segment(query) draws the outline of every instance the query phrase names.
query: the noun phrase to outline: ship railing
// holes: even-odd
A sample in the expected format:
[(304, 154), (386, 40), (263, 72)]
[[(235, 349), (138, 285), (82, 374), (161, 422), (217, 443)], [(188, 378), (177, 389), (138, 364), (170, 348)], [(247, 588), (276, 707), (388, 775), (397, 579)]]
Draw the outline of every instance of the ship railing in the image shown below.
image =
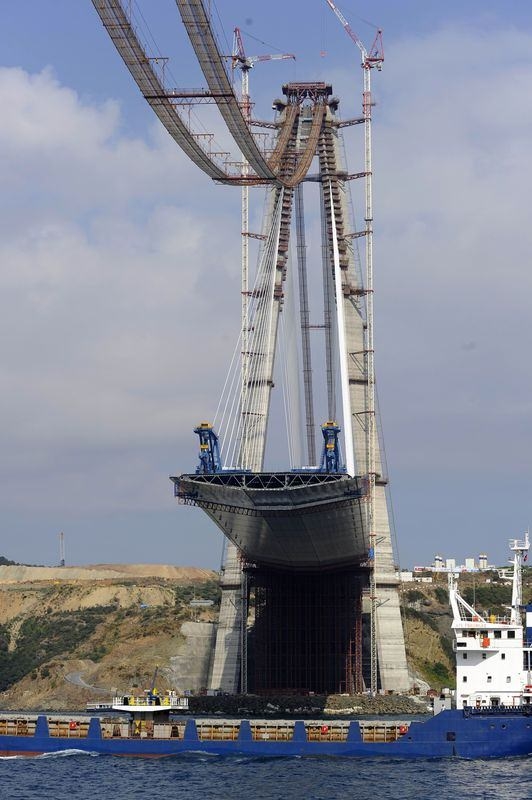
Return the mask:
[(79, 739), (88, 737), (89, 719), (80, 720), (69, 718), (60, 718), (48, 717), (48, 727), (50, 737), (69, 738)]
[(511, 619), (507, 616), (497, 616), (492, 614), (481, 617), (479, 616), (470, 616), (460, 618), (460, 626), (474, 630), (475, 630), (482, 626), (487, 627), (494, 625), (511, 625)]
[(312, 742), (345, 742), (349, 736), (350, 725), (350, 721), (339, 721), (332, 724), (328, 722), (320, 721), (305, 721), (305, 725), (307, 741)]
[[(101, 720), (102, 737), (106, 739), (115, 738), (129, 739), (133, 738), (148, 739), (181, 739), (185, 738), (186, 721), (172, 720), (162, 723), (152, 720), (143, 720), (137, 719), (127, 722), (110, 719)], [(194, 726), (198, 742), (235, 742), (240, 738), (242, 722), (235, 720), (202, 719), (195, 721)], [(249, 728), (252, 740), (258, 742), (291, 742), (294, 738), (295, 722), (287, 720), (255, 720), (250, 723)], [(350, 721), (327, 722), (321, 721), (304, 721), (305, 738), (309, 742), (343, 742), (347, 740), (350, 728)], [(396, 723), (388, 726), (390, 733), (384, 738), (380, 738), (378, 733), (373, 732), (369, 741), (395, 741), (406, 731), (406, 727)]]
[[(260, 720), (202, 719), (198, 720), (168, 719), (160, 722), (155, 719), (109, 717), (100, 717), (99, 723), (102, 739), (129, 739), (182, 740), (204, 742), (235, 742), (243, 737), (247, 740), (264, 743), (303, 741), (321, 743), (348, 742), (353, 736), (356, 741), (360, 732), (361, 741), (385, 744), (397, 741), (409, 731), (409, 722), (390, 721), (318, 720), (297, 721), (293, 720)], [(48, 716), (46, 720), (50, 738), (73, 739), (87, 738), (91, 724), (90, 717)], [(37, 727), (37, 717), (5, 716), (0, 719), (0, 735), (35, 736)], [(499, 707), (495, 709), (464, 709), (464, 714), (491, 714), (532, 713), (532, 705), (524, 707)]]
[(110, 719), (103, 719), (101, 723), (102, 738), (107, 739), (113, 738), (130, 739), (183, 739), (185, 730), (185, 722), (172, 721), (160, 723), (152, 720), (144, 720), (138, 719), (127, 722)]
[(200, 741), (237, 741), (240, 729), (240, 722), (227, 722), (197, 721), (196, 725), (198, 737)]
[(262, 721), (258, 720), (250, 723), (251, 733), (253, 741), (291, 741), (293, 738), (295, 723), (291, 721), (286, 721), (282, 720), (276, 721)]
[(369, 721), (360, 723), (360, 729), (361, 737), (363, 742), (387, 743), (397, 741), (403, 737), (408, 731), (410, 723), (397, 721), (390, 722), (386, 721)]
[(120, 695), (113, 698), (113, 705), (153, 707), (166, 707), (172, 709), (188, 709), (188, 697), (183, 697), (170, 695), (162, 696), (157, 695), (149, 696)]
[(464, 716), (476, 715), (489, 716), (509, 715), (522, 714), (526, 716), (532, 716), (532, 705), (528, 704), (514, 706), (510, 705), (488, 706), (476, 708), (478, 707), (467, 706), (463, 708), (463, 712)]
[(151, 700), (145, 696), (120, 695), (114, 697), (111, 701), (96, 703), (87, 703), (86, 706), (87, 711), (108, 711), (111, 707), (118, 706), (124, 707), (135, 706), (158, 708), (172, 710), (187, 710), (189, 702), (187, 697), (168, 696), (164, 697), (153, 697)]
[(21, 736), (34, 736), (36, 725), (36, 718), (30, 719), (31, 718), (14, 717), (2, 717), (0, 720), (0, 735)]

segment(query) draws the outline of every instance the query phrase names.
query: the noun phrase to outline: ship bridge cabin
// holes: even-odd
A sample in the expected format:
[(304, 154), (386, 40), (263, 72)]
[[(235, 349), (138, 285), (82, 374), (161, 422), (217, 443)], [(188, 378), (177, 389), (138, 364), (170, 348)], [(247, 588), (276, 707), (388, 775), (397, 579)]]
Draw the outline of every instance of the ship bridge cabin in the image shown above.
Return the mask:
[[(458, 592), (454, 575), (449, 575), (449, 592), (453, 618), (452, 626), (455, 637), (454, 648), (456, 655), (456, 706), (483, 709), (500, 707), (514, 707), (532, 704), (532, 606), (522, 607), (522, 591), (521, 568), (528, 552), (529, 542), (527, 533), (524, 543), (515, 540), (509, 544), (514, 554), (514, 566), (512, 600), (508, 616), (500, 617), (490, 614), (482, 614), (464, 600)], [(526, 621), (523, 627), (522, 610), (526, 611)]]
[(521, 705), (524, 686), (523, 675), (523, 630), (520, 624), (511, 624), (509, 620), (496, 620), (491, 616), (486, 620), (477, 616), (469, 622), (460, 619), (459, 626), (455, 630), (457, 697), (457, 705), (479, 707), (504, 705), (509, 706)]

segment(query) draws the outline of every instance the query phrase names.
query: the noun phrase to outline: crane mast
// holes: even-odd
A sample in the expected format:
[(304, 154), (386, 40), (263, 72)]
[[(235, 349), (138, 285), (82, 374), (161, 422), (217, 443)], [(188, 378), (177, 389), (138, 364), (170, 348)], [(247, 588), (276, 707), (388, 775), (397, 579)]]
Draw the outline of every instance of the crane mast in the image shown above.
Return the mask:
[(382, 31), (378, 31), (369, 53), (344, 16), (332, 0), (325, 0), (338, 19), (360, 52), (363, 71), (363, 110), (365, 149), (365, 256), (366, 266), (365, 285), (366, 307), (366, 332), (365, 353), (367, 386), (366, 409), (366, 438), (368, 493), (367, 510), (367, 526), (369, 545), (370, 585), (371, 612), (370, 617), (371, 640), (370, 671), (370, 688), (373, 695), (377, 692), (378, 684), (377, 643), (377, 609), (376, 556), (377, 544), (375, 510), (376, 452), (375, 370), (374, 359), (374, 322), (373, 229), (372, 174), (372, 151), (371, 118), (372, 99), (371, 92), (371, 71), (374, 67), (380, 72), (384, 58), (382, 43)]

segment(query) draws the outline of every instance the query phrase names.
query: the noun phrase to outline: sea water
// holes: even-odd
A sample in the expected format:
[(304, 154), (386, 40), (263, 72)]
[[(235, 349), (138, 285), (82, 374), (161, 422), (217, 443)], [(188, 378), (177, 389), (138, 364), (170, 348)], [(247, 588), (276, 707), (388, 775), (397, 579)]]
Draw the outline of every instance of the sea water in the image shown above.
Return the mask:
[(46, 755), (34, 758), (18, 757), (0, 759), (0, 800), (86, 800), (170, 800), (174, 798), (190, 800), (281, 800), (469, 800), (532, 800), (531, 763), (529, 757), (494, 760), (465, 761), (456, 759), (423, 760), (355, 759), (331, 757), (311, 758), (252, 758), (208, 756), (197, 754), (159, 759), (125, 758), (69, 752), (62, 754)]

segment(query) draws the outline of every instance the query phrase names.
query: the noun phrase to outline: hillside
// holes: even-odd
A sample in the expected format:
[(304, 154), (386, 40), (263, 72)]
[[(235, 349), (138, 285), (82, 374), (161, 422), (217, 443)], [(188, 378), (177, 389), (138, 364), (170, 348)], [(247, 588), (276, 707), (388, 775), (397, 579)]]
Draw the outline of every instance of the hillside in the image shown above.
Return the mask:
[[(109, 696), (115, 691), (127, 693), (150, 686), (157, 667), (157, 687), (197, 691), (206, 686), (209, 653), (212, 646), (219, 598), (216, 573), (206, 570), (165, 565), (95, 565), (88, 567), (49, 568), (0, 565), (0, 709), (81, 709), (87, 701)], [(453, 686), (454, 676), (451, 630), (445, 576), (437, 576), (434, 583), (404, 584), (402, 594), (408, 661), (420, 693), (431, 687)], [(460, 577), (462, 593), (481, 610), (501, 613), (510, 599), (511, 589), (494, 573)], [(214, 600), (214, 606), (198, 610), (189, 606), (193, 597)], [(525, 571), (524, 600), (532, 599), (530, 570)]]
[(420, 690), (426, 684), (430, 687), (438, 690), (445, 686), (454, 688), (454, 657), (452, 646), (451, 624), (452, 620), (446, 588), (439, 584), (416, 584), (405, 584), (402, 594), (403, 617), (407, 655), (410, 670), (417, 680)]
[(156, 668), (158, 688), (200, 689), (202, 676), (193, 663), (187, 668), (188, 653), (208, 648), (212, 638), (212, 610), (203, 611), (191, 629), (190, 599), (201, 597), (218, 601), (216, 573), (206, 570), (156, 565), (99, 565), (81, 568), (0, 567), (0, 709), (62, 709), (83, 707), (85, 702), (110, 693), (115, 689), (125, 692), (150, 685)]

